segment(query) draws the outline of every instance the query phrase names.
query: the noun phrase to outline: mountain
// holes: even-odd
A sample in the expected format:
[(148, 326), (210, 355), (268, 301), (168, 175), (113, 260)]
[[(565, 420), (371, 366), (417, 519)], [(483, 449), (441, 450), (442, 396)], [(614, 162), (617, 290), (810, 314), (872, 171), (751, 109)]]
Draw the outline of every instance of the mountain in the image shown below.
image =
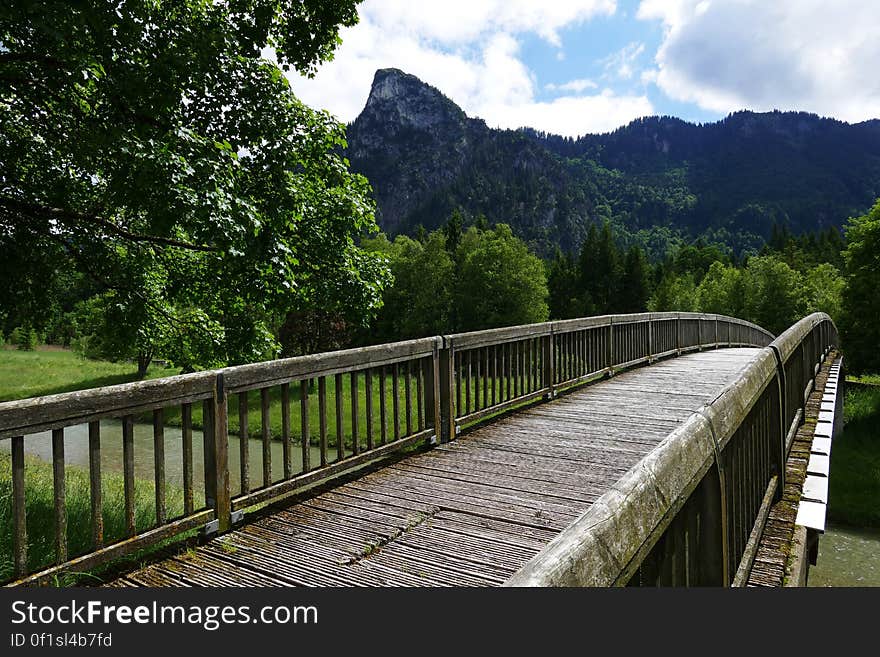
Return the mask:
[(388, 234), (412, 233), (419, 224), (430, 230), (443, 224), (456, 207), (472, 218), (484, 214), (490, 223), (506, 222), (538, 251), (547, 254), (557, 245), (566, 250), (577, 247), (591, 222), (610, 220), (620, 232), (648, 245), (675, 236), (703, 236), (727, 242), (736, 249), (759, 245), (777, 223), (796, 233), (843, 225), (847, 217), (865, 212), (880, 194), (880, 120), (851, 124), (802, 112), (734, 113), (719, 122), (697, 125), (670, 117), (647, 117), (610, 133), (571, 139), (530, 130), (490, 130), (482, 119), (470, 118), (438, 90), (397, 69), (377, 70), (365, 108), (349, 127), (347, 155), (354, 170), (366, 175), (374, 188), (380, 225)]

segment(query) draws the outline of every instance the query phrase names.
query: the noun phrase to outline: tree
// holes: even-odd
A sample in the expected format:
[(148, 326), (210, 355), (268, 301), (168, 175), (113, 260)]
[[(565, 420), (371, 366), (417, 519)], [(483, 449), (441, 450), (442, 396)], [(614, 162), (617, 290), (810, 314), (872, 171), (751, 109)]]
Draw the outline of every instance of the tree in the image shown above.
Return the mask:
[(806, 270), (802, 277), (802, 290), (804, 306), (803, 313), (824, 312), (830, 315), (836, 323), (840, 321), (845, 282), (839, 271), (832, 265), (828, 263), (822, 263)]
[(600, 314), (617, 312), (620, 306), (619, 298), (622, 270), (620, 253), (614, 241), (609, 222), (605, 222), (600, 233), (591, 225), (588, 235), (582, 246), (579, 258), (579, 266), (582, 288), (584, 292), (584, 314)]
[(445, 240), (446, 247), (449, 253), (455, 254), (461, 242), (463, 231), (463, 218), (460, 210), (456, 208), (452, 213), (444, 228)]
[(442, 231), (434, 231), (427, 236), (424, 243), (400, 235), (391, 244), (383, 234), (375, 240), (365, 241), (364, 248), (387, 257), (394, 283), (385, 290), (382, 307), (371, 333), (371, 341), (377, 342), (410, 339), (451, 332), (451, 291), (455, 277), (455, 264), (446, 249), (446, 238)]
[(641, 248), (634, 245), (627, 251), (622, 274), (618, 304), (618, 311), (625, 313), (644, 312), (649, 296), (649, 266), (645, 255)]
[(745, 284), (742, 270), (731, 266), (727, 266), (719, 261), (713, 263), (696, 289), (697, 307), (700, 312), (722, 314), (743, 319), (745, 313)]
[[(260, 359), (278, 349), (269, 327), (288, 312), (319, 309), (363, 323), (378, 306), (388, 273), (381, 261), (355, 246), (359, 236), (377, 230), (367, 180), (350, 173), (340, 151), (345, 144), (343, 127), (326, 113), (313, 111), (296, 100), (280, 68), (312, 74), (339, 43), (338, 29), (357, 22), (356, 0), (251, 0), (217, 3), (194, 0), (112, 3), (33, 2), (10, 0), (0, 10), (0, 157), (3, 167), (0, 194), (0, 274), (5, 312), (32, 315), (62, 270), (70, 268), (94, 281), (107, 303), (126, 310), (115, 315), (135, 341), (150, 340), (137, 349), (159, 349), (187, 368)], [(278, 64), (260, 56), (268, 46), (274, 49)], [(7, 291), (34, 290), (29, 302)]]
[(514, 236), (507, 224), (498, 224), (491, 230), (482, 232), (473, 226), (465, 233), (457, 253), (459, 265), (454, 294), (454, 303), (458, 311), (458, 329), (464, 331), (546, 321), (548, 314), (547, 298), (548, 292), (543, 263), (529, 251), (525, 243)]
[(648, 309), (655, 312), (670, 311), (689, 312), (697, 310), (697, 292), (695, 280), (691, 273), (680, 275), (670, 273), (661, 280), (648, 303)]
[(756, 256), (750, 258), (744, 271), (746, 295), (744, 307), (744, 317), (775, 334), (782, 332), (802, 317), (804, 313), (803, 296), (799, 274), (785, 263), (773, 256)]
[(578, 317), (582, 313), (581, 302), (581, 292), (576, 264), (570, 256), (557, 249), (553, 259), (547, 264), (547, 282), (549, 294), (549, 315), (551, 319), (566, 319)]
[(848, 358), (847, 365), (853, 372), (860, 373), (868, 372), (873, 373), (880, 372), (880, 323), (878, 319), (880, 315), (880, 220), (880, 198), (866, 215), (849, 219), (845, 229), (847, 246), (843, 253), (845, 264), (845, 286), (843, 292), (843, 304), (841, 324), (842, 342)]

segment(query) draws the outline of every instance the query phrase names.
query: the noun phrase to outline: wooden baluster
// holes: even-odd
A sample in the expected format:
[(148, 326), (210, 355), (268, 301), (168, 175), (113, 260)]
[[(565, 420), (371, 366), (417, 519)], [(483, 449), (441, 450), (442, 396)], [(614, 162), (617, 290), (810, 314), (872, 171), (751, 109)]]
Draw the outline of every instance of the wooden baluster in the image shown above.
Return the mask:
[(272, 464), (270, 422), (270, 392), (269, 388), (260, 388), (261, 406), (261, 430), (263, 465), (262, 469), (263, 473), (263, 486), (269, 486), (272, 482), (272, 474), (271, 476)]
[(14, 573), (16, 577), (24, 577), (27, 573), (27, 540), (26, 517), (25, 485), (24, 476), (25, 467), (24, 450), (24, 436), (14, 436), (11, 440), (13, 507), (13, 551)]
[(52, 430), (53, 479), (54, 505), (55, 552), (57, 565), (63, 563), (68, 559), (67, 542), (67, 520), (65, 486), (64, 428)]
[(360, 452), (359, 417), (359, 387), (358, 382), (359, 376), (357, 372), (351, 372), (350, 377), (351, 413), (352, 439), (352, 444), (353, 454), (357, 456)]
[(249, 471), (249, 414), (248, 392), (239, 392), (238, 397), (239, 437), (240, 467), (240, 492), (243, 494), (250, 492)]
[(134, 451), (134, 441), (133, 416), (128, 415), (122, 419), (123, 446), (123, 462), (124, 496), (126, 531), (128, 537), (134, 536), (136, 532), (135, 517), (135, 500)]
[(308, 472), (311, 468), (310, 458), (311, 454), (310, 449), (310, 428), (309, 405), (309, 379), (300, 380), (300, 411), (301, 427), (302, 471), (304, 473)]
[(386, 367), (381, 366), (379, 376), (379, 392), (380, 414), (380, 444), (384, 446), (387, 442), (387, 408), (386, 377)]
[(497, 404), (497, 393), (498, 364), (497, 345), (493, 345), (491, 348), (492, 358), (491, 402), (493, 406)]
[(415, 374), (416, 382), (416, 403), (417, 425), (419, 433), (425, 429), (425, 422), (423, 400), (423, 376), (424, 368), (421, 362), (416, 362)]
[(92, 534), (92, 545), (95, 550), (100, 549), (104, 543), (104, 527), (102, 507), (100, 434), (100, 421), (89, 422), (89, 464), (90, 486), (90, 510)]
[(335, 392), (336, 426), (337, 456), (337, 461), (342, 461), (345, 457), (344, 432), (343, 420), (344, 418), (343, 409), (343, 375), (340, 373), (335, 375)]
[(471, 390), (472, 376), (472, 368), (471, 357), (472, 351), (469, 350), (465, 352), (466, 365), (465, 384), (465, 400), (466, 406), (464, 415), (470, 414), (472, 411)]
[(367, 368), (364, 373), (365, 379), (365, 392), (366, 414), (366, 431), (367, 449), (370, 450), (374, 448), (373, 392), (373, 374), (371, 369)]
[(400, 430), (400, 417), (399, 382), (399, 364), (395, 362), (392, 366), (392, 387), (393, 419), (394, 439), (396, 440), (401, 437)]
[(156, 525), (160, 526), (165, 523), (167, 514), (166, 504), (165, 475), (164, 432), (164, 416), (163, 409), (154, 409), (153, 417), (154, 461), (154, 481)]
[(282, 442), (283, 478), (288, 479), (292, 477), (291, 427), (290, 390), (289, 383), (282, 383), (281, 387)]
[(405, 369), (404, 373), (405, 409), (405, 417), (406, 435), (412, 435), (412, 405), (411, 376), (411, 365), (410, 360), (403, 364)]
[(194, 509), (193, 490), (193, 463), (192, 440), (192, 408), (190, 403), (181, 404), (181, 422), (182, 426), (181, 430), (182, 444), (184, 500), (184, 514), (188, 515), (192, 513)]
[(322, 467), (327, 465), (328, 460), (327, 455), (327, 424), (326, 383), (326, 377), (323, 376), (318, 379), (318, 392), (320, 447), (320, 463)]

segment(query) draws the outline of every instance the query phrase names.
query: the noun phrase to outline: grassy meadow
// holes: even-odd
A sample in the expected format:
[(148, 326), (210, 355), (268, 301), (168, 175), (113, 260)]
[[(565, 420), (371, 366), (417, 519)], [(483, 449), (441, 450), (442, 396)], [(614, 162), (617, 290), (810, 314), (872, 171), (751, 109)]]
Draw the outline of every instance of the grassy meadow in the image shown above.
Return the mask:
[(847, 381), (844, 405), (844, 428), (839, 438), (835, 440), (831, 454), (831, 471), (829, 497), (829, 517), (833, 522), (862, 527), (880, 527), (880, 375)]

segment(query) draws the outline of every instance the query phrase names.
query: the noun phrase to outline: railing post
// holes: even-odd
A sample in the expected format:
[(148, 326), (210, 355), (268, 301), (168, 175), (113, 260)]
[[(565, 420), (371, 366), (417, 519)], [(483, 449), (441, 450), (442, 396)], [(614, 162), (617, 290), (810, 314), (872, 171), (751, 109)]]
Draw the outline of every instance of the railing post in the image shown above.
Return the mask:
[(439, 345), (435, 341), (432, 357), (423, 361), (423, 374), (425, 397), (425, 413), (426, 423), (430, 423), (434, 430), (433, 443), (439, 443), (441, 435), (440, 384), (440, 352)]
[(676, 343), (677, 355), (680, 356), (682, 348), (682, 337), (681, 318), (680, 314), (677, 314), (676, 319)]
[(781, 499), (785, 485), (786, 441), (788, 433), (790, 420), (787, 405), (788, 396), (787, 391), (787, 384), (784, 365), (778, 347), (771, 344), (770, 348), (773, 352), (775, 357), (777, 373), (776, 377), (778, 390), (779, 427), (780, 435), (778, 455), (776, 464), (778, 480), (776, 499)]
[(714, 345), (715, 349), (719, 349), (719, 342), (718, 323), (718, 319), (717, 314), (714, 319)]
[(613, 317), (609, 317), (608, 332), (607, 360), (610, 373), (613, 374), (614, 370), (614, 356), (613, 333)]
[(454, 361), (454, 348), (447, 343), (447, 339), (443, 338), (443, 347), (439, 352), (439, 379), (438, 383), (439, 401), (439, 420), (438, 443), (449, 442), (455, 438), (455, 399), (454, 388), (455, 384)]
[(552, 328), (550, 332), (542, 338), (542, 372), (544, 387), (548, 390), (546, 394), (546, 399), (553, 399), (555, 395), (555, 377), (554, 354), (554, 336)]
[(212, 399), (206, 401), (203, 412), (204, 440), (204, 462), (206, 506), (215, 508), (215, 525), (210, 528), (209, 533), (228, 531), (231, 527), (231, 503), (228, 464), (228, 430), (227, 397), (222, 372), (215, 378)]
[(653, 335), (654, 331), (654, 318), (651, 316), (649, 316), (648, 321), (648, 362), (649, 364), (653, 362), (654, 350), (654, 339)]

